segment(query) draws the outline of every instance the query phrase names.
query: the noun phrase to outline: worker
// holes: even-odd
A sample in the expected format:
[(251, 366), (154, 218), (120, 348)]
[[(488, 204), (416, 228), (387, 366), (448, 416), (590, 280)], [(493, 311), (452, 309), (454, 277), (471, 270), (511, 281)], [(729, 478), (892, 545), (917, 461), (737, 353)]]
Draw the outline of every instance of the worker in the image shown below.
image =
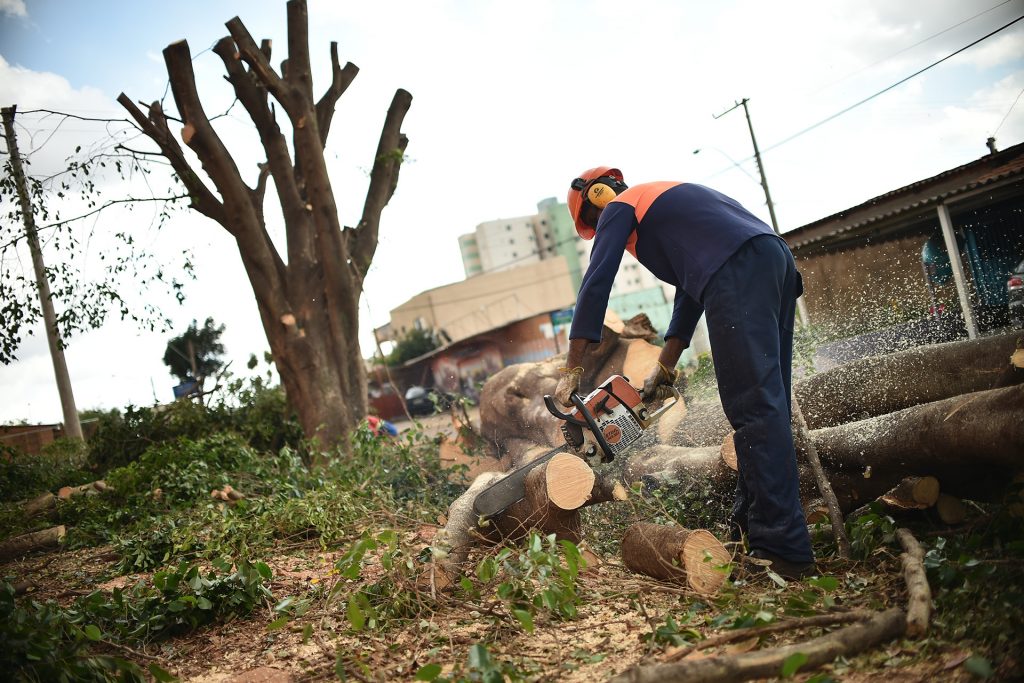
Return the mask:
[(677, 380), (676, 364), (689, 343), (701, 315), (705, 313), (722, 407), (735, 432), (739, 476), (730, 522), (737, 542), (745, 533), (752, 565), (767, 566), (785, 578), (798, 579), (814, 572), (813, 553), (798, 493), (798, 477), (791, 425), (791, 363), (796, 298), (802, 293), (802, 282), (787, 244), (770, 227), (728, 196), (695, 183), (653, 182), (627, 187), (618, 168), (598, 167), (586, 171), (572, 181), (567, 202), (579, 236), (594, 241), (590, 262), (580, 287), (571, 328), (567, 361), (554, 396), (562, 405), (571, 406), (570, 395), (578, 390), (586, 346), (600, 341), (609, 295), (625, 250), (661, 280), (676, 287), (673, 312), (659, 358), (643, 385), (644, 396), (660, 395)]

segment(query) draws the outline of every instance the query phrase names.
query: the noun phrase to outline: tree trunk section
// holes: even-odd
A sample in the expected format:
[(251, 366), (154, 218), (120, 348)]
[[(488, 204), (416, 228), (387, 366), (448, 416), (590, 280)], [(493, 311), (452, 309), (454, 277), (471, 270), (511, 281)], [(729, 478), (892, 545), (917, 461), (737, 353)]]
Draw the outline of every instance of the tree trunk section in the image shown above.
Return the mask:
[(530, 471), (525, 478), (525, 497), (492, 521), (503, 540), (512, 540), (524, 537), (533, 529), (556, 534), (557, 538), (579, 543), (582, 538), (582, 525), (578, 510), (590, 499), (596, 480), (595, 474), (586, 462), (574, 455), (559, 452), (546, 463)]
[(51, 550), (59, 547), (66, 532), (64, 525), (60, 525), (39, 531), (11, 538), (0, 544), (0, 562), (16, 558), (36, 550)]
[(948, 494), (943, 493), (938, 496), (934, 509), (936, 515), (942, 523), (950, 526), (959, 524), (964, 521), (967, 515), (966, 508), (960, 499)]
[(702, 595), (714, 595), (728, 577), (728, 570), (721, 568), (733, 559), (724, 545), (706, 530), (690, 530), (641, 522), (633, 525), (626, 531), (621, 544), (621, 552), (625, 566), (632, 571), (666, 581), (688, 584), (693, 590)]
[(997, 386), (1010, 365), (1010, 359), (1016, 348), (1016, 332), (985, 338), (922, 346), (895, 353), (856, 360), (810, 377), (795, 384), (794, 393), (803, 406), (805, 418), (811, 430), (834, 426), (902, 410), (913, 406), (989, 389)]
[(976, 480), (978, 471), (1001, 470), (1011, 472), (1024, 465), (1024, 385), (977, 392), (913, 407), (858, 422), (812, 431), (811, 437), (825, 467), (863, 472), (869, 465), (874, 473), (887, 469), (902, 474), (932, 475), (938, 478), (944, 490), (953, 488), (965, 477)]

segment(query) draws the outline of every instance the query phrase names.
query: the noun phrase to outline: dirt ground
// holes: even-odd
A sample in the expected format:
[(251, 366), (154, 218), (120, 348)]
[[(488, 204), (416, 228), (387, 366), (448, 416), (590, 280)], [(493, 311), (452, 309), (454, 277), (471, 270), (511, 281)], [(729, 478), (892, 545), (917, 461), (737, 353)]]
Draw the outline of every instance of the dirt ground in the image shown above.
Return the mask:
[[(189, 683), (287, 683), (301, 681), (337, 680), (336, 664), (342, 662), (349, 678), (362, 681), (412, 681), (418, 668), (435, 661), (449, 671), (452, 662), (465, 661), (469, 646), (490, 639), (493, 658), (529, 662), (529, 677), (523, 680), (575, 683), (603, 680), (637, 662), (663, 660), (679, 648), (665, 648), (646, 637), (671, 613), (683, 614), (696, 597), (685, 588), (655, 582), (627, 572), (614, 557), (579, 577), (579, 588), (590, 596), (576, 619), (568, 622), (540, 621), (531, 635), (490, 616), (483, 607), (454, 601), (398, 633), (351, 632), (346, 623), (343, 606), (323, 596), (307, 614), (281, 630), (269, 631), (266, 625), (275, 617), (270, 610), (201, 629), (143, 650), (112, 646), (112, 653), (132, 659), (145, 666), (152, 661)], [(887, 683), (975, 680), (960, 667), (969, 653), (955, 647), (934, 648), (923, 658), (921, 644), (897, 640), (856, 658), (842, 659), (824, 669), (836, 681)], [(110, 590), (151, 578), (144, 573), (111, 580), (112, 565), (107, 547), (29, 557), (4, 569), (36, 578), (30, 595), (39, 602), (52, 598), (66, 607), (77, 597), (93, 590)], [(275, 574), (270, 588), (276, 596), (316, 593), (326, 597), (337, 578), (333, 567), (341, 551), (323, 551), (311, 543), (285, 549), (267, 560)], [(840, 609), (871, 608), (879, 602), (898, 603), (902, 582), (895, 557), (878, 558), (889, 571), (872, 572), (854, 599)], [(786, 589), (754, 584), (742, 588), (744, 598), (757, 601), (770, 592), (783, 601), (802, 589), (794, 583)], [(756, 638), (689, 655), (695, 657), (746, 652), (758, 645)], [(760, 647), (820, 635), (820, 629), (765, 640)], [(433, 531), (423, 528), (408, 535), (426, 546)], [(798, 674), (793, 680), (806, 681), (808, 676)], [(831, 573), (844, 575), (838, 564)]]

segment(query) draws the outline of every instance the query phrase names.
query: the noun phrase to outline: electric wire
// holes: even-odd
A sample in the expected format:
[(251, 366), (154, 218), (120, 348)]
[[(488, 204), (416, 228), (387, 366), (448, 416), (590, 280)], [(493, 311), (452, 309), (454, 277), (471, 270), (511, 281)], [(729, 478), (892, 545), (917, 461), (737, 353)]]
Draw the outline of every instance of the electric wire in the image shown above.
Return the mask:
[(955, 51), (883, 89), (800, 131), (761, 150), (762, 154), (789, 142), (841, 116), (910, 80), (1004, 30), (1024, 19), (1024, 14)]
[(1016, 106), (1020, 99), (1023, 94), (1024, 96), (1024, 88), (1018, 94), (1013, 103), (1007, 111), (1003, 117), (1001, 121), (992, 134), (992, 138), (996, 136), (1001, 128), (1008, 118), (1010, 114)]
[(967, 23), (983, 15), (993, 11), (1013, 1), (1014, 0), (1005, 0), (999, 4), (977, 13), (921, 40), (846, 75), (839, 79), (821, 87), (813, 92), (820, 92), (874, 67), (946, 33)]

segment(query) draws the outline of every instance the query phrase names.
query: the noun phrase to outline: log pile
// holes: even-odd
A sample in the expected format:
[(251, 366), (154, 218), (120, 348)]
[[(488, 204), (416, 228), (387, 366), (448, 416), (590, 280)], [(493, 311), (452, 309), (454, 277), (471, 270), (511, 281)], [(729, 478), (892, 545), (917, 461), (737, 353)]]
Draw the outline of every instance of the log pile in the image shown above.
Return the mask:
[[(834, 489), (837, 509), (845, 516), (875, 500), (892, 514), (924, 509), (950, 524), (963, 517), (966, 509), (959, 498), (989, 499), (1000, 494), (1021, 468), (1024, 448), (1024, 373), (1012, 359), (1024, 358), (1017, 335), (1007, 334), (978, 340), (951, 342), (855, 361), (800, 381), (794, 386), (795, 404), (802, 406), (807, 430), (796, 430), (802, 495), (809, 519), (827, 522), (831, 516), (819, 490)], [(736, 483), (736, 463), (731, 427), (716, 399), (689, 402), (675, 410), (633, 448), (617, 474), (570, 473), (572, 456), (530, 474), (526, 498), (501, 516), (480, 526), (471, 509), (475, 494), (504, 475), (494, 472), (483, 473), (452, 507), (438, 549), (448, 570), (456, 572), (472, 544), (517, 538), (532, 528), (575, 541), (583, 536), (578, 509), (598, 501), (619, 499), (611, 491), (624, 491), (638, 482), (647, 487), (699, 481), (728, 498)], [(553, 393), (564, 356), (542, 362), (511, 366), (494, 375), (483, 387), (480, 405), (481, 433), (506, 472), (563, 443), (558, 421), (543, 407), (542, 395)], [(603, 342), (589, 349), (581, 389), (584, 394), (610, 374), (623, 374), (637, 384), (654, 363), (660, 350), (650, 342), (655, 332), (643, 315), (624, 325), (604, 331)], [(624, 562), (637, 572), (711, 591), (680, 553), (688, 538), (706, 538), (697, 530), (647, 529), (642, 536), (623, 538)], [(813, 449), (820, 456), (820, 476), (816, 479), (805, 454)], [(653, 544), (637, 540), (661, 534), (666, 538)], [(563, 485), (572, 495), (561, 499)]]

